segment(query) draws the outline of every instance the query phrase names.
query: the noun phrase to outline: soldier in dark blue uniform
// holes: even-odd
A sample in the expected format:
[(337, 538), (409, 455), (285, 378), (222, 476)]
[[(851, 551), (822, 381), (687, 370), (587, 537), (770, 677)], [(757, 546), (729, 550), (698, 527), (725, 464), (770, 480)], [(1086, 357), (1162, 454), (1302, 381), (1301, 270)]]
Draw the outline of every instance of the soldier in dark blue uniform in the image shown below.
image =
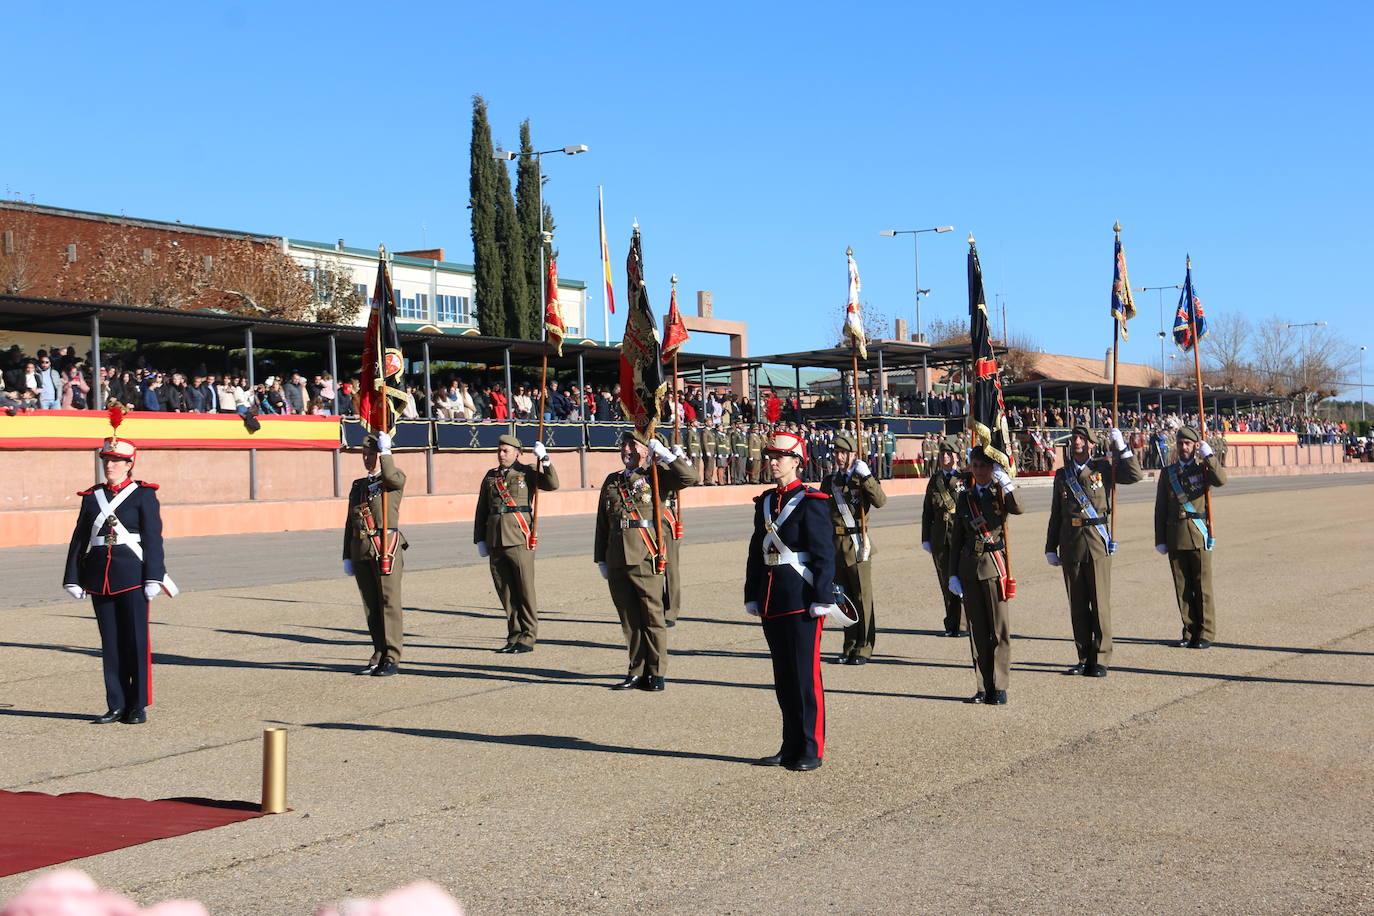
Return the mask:
[(157, 486), (131, 478), (136, 449), (132, 443), (112, 436), (99, 450), (106, 482), (81, 492), (82, 504), (69, 547), (62, 587), (75, 599), (90, 596), (100, 632), (108, 711), (94, 720), (97, 724), (147, 722), (145, 708), (152, 702), (151, 653), (148, 628), (150, 600), (159, 593), (176, 594), (176, 588), (166, 573)]
[(783, 719), (782, 746), (777, 753), (757, 761), (763, 766), (784, 766), (797, 772), (820, 768), (824, 750), (824, 700), (820, 664), (820, 644), (823, 616), (839, 612), (834, 602), (834, 544), (827, 496), (803, 484), (797, 476), (806, 456), (804, 441), (793, 433), (777, 433), (764, 451), (776, 487), (756, 497), (754, 532), (749, 549), (744, 593), (745, 611), (760, 618), (772, 658), (776, 692)]

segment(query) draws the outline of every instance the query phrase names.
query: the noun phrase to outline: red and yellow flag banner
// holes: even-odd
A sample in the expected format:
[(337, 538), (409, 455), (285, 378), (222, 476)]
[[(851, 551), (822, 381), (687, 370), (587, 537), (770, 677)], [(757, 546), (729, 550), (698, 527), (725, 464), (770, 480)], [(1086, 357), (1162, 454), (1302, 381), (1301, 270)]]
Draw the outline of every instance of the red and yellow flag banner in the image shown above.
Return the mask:
[[(141, 449), (336, 449), (340, 443), (339, 418), (330, 416), (259, 416), (260, 430), (251, 434), (238, 414), (176, 414), (133, 411), (126, 414), (118, 430), (119, 438), (128, 440)], [(104, 411), (58, 410), (0, 416), (0, 449), (10, 450), (77, 449), (96, 449), (111, 433), (110, 419)]]

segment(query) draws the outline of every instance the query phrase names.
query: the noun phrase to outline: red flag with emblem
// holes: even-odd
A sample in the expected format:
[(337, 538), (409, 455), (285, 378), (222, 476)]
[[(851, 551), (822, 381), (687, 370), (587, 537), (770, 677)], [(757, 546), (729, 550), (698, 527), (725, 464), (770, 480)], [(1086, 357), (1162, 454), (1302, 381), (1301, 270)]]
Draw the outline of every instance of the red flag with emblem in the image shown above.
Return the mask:
[(669, 310), (665, 318), (662, 351), (662, 360), (665, 364), (671, 361), (683, 344), (690, 338), (678, 308), (676, 296), (676, 289), (674, 285), (671, 292)]
[(410, 403), (403, 376), (403, 359), (396, 322), (396, 304), (386, 264), (385, 253), (380, 253), (377, 277), (372, 299), (361, 371), (358, 410), (361, 423), (371, 432), (394, 433), (396, 418)]
[(562, 356), (562, 343), (566, 333), (566, 328), (558, 296), (557, 274), (555, 258), (549, 257), (547, 265), (545, 315), (545, 328), (547, 340), (554, 345), (558, 356)]

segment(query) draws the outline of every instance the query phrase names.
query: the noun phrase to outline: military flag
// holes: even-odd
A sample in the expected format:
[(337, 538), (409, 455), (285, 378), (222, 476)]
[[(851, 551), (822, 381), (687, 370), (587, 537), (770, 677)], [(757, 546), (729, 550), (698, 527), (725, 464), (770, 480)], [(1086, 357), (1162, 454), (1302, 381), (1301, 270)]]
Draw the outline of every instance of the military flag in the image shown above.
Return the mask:
[[(1174, 341), (1180, 350), (1185, 353), (1191, 351), (1198, 341), (1207, 336), (1208, 330), (1202, 305), (1194, 290), (1191, 278), (1191, 258), (1187, 259), (1186, 266), (1185, 284), (1178, 304), (1173, 332)], [(1194, 328), (1196, 333), (1196, 340), (1194, 336)]]
[(625, 331), (621, 343), (620, 376), (621, 400), (628, 417), (632, 418), (636, 429), (651, 436), (658, 418), (659, 404), (666, 387), (663, 371), (657, 322), (652, 314), (644, 281), (640, 230), (635, 224), (627, 261), (627, 289), (628, 305)]
[(558, 295), (556, 260), (549, 256), (547, 266), (544, 324), (545, 324), (546, 340), (554, 345), (558, 356), (562, 357), (562, 345), (566, 332), (566, 327)]
[(998, 367), (992, 345), (981, 267), (974, 239), (969, 235), (968, 277), (971, 351), (973, 360), (972, 390), (967, 425), (979, 444), (990, 457), (1014, 474), (1010, 434), (1006, 420)]
[(682, 345), (690, 338), (678, 308), (676, 296), (676, 285), (671, 289), (669, 310), (664, 320), (663, 344), (662, 349), (662, 361), (666, 364), (674, 358)]
[(387, 269), (385, 251), (379, 251), (378, 269), (367, 328), (361, 371), (358, 409), (361, 423), (371, 432), (393, 433), (397, 417), (410, 402), (403, 375), (403, 359), (396, 322), (396, 303)]
[(1126, 260), (1120, 238), (1118, 226), (1115, 244), (1114, 273), (1111, 302), (1111, 313), (1120, 326), (1121, 340), (1128, 340), (1127, 322), (1137, 314), (1128, 278)]
[(602, 189), (598, 187), (598, 211), (601, 255), (603, 274), (605, 302), (610, 314), (615, 314), (615, 304), (613, 292), (611, 259), (607, 241), (604, 220), (604, 205), (602, 197)]
[(860, 358), (867, 359), (866, 346), (866, 337), (863, 325), (859, 298), (860, 286), (860, 276), (850, 248), (847, 252), (848, 266), (848, 290), (845, 320), (843, 331), (844, 335), (859, 352)]

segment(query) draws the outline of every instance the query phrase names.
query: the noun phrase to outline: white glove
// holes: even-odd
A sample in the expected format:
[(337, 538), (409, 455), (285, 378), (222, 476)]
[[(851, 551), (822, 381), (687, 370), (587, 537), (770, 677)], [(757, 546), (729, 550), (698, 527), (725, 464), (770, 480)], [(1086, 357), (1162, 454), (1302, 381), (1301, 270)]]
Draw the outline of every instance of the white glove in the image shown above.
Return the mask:
[(486, 541), (484, 540), (476, 543), (476, 550), (480, 557), (485, 558), (489, 556), (489, 549)]
[(1059, 567), (1061, 563), (1059, 556), (1056, 551), (1046, 551), (1046, 559), (1048, 564), (1053, 567)]
[(838, 606), (834, 604), (812, 604), (809, 608), (809, 615), (814, 618), (819, 618), (838, 611)]
[(992, 475), (993, 479), (1000, 487), (1005, 492), (1012, 492), (1015, 488), (1007, 471), (1000, 465), (994, 465)]
[(686, 459), (686, 453), (682, 445), (677, 444), (672, 447), (672, 452), (676, 459)]
[(948, 590), (957, 596), (962, 597), (963, 595), (963, 588), (959, 579), (957, 576), (951, 576), (947, 584)]
[(147, 582), (144, 586), (144, 590), (145, 598), (150, 600), (160, 595), (162, 591), (161, 583), (157, 582)]
[(345, 576), (354, 576), (353, 562), (349, 559), (343, 559), (343, 571)]
[(603, 580), (608, 579), (608, 564), (604, 562), (598, 562), (597, 566)]
[(651, 456), (657, 461), (662, 464), (668, 464), (672, 462), (673, 458), (672, 452), (657, 439), (649, 439), (648, 448)]
[(79, 600), (85, 597), (84, 589), (78, 585), (70, 584), (65, 584), (63, 587), (66, 592), (74, 599)]
[(1157, 544), (1155, 548), (1160, 555), (1167, 555), (1168, 551), (1167, 545), (1163, 544)]
[(871, 476), (871, 470), (865, 461), (861, 460), (856, 460), (853, 464), (851, 471), (851, 475), (855, 478), (861, 480)]
[(933, 553), (932, 543), (928, 541), (924, 541), (920, 544), (923, 550), (928, 553)]
[(747, 614), (758, 617), (760, 613), (757, 603), (758, 602), (751, 601), (744, 603), (744, 609)]
[(548, 460), (548, 455), (546, 447), (542, 442), (536, 441), (533, 446), (533, 452), (537, 460), (542, 463)]
[(1197, 451), (1202, 458), (1210, 457), (1215, 453), (1209, 442), (1204, 440), (1199, 443)]
[(380, 454), (390, 454), (393, 442), (391, 434), (383, 432), (377, 434), (377, 438), (378, 450)]
[(1124, 452), (1128, 450), (1123, 436), (1121, 432), (1118, 428), (1113, 427), (1109, 432), (1110, 437), (1113, 448), (1118, 452)]

